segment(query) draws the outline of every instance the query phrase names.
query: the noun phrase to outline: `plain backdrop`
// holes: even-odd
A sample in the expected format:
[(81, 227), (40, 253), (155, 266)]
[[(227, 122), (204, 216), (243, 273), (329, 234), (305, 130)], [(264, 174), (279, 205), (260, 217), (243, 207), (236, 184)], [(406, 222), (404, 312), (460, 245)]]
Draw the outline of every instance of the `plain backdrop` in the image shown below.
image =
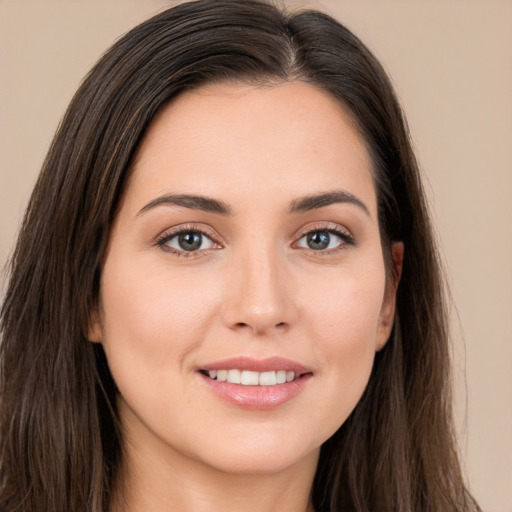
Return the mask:
[[(486, 512), (512, 512), (512, 13), (512, 2), (496, 0), (408, 0), (326, 0), (298, 2), (292, 1), (289, 5), (320, 7), (336, 17), (359, 35), (382, 61), (392, 77), (406, 113), (422, 168), (454, 298), (453, 319), (457, 430), (473, 492)], [(137, 23), (173, 3), (160, 0), (2, 0), (0, 6), (0, 266), (4, 265), (12, 248), (23, 210), (51, 139), (66, 106), (85, 73), (112, 42)]]

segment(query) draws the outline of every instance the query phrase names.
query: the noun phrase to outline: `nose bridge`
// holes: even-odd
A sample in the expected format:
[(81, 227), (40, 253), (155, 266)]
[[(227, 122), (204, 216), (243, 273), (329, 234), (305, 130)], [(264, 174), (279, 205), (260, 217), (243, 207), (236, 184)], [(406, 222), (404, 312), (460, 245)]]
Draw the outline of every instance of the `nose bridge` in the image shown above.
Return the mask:
[(249, 329), (258, 334), (264, 334), (275, 330), (284, 331), (294, 322), (293, 306), (290, 294), (290, 283), (287, 277), (286, 260), (275, 243), (258, 241), (252, 238), (235, 257), (233, 263), (233, 279), (230, 285), (231, 292), (229, 302), (226, 306), (226, 320), (231, 328), (240, 328)]

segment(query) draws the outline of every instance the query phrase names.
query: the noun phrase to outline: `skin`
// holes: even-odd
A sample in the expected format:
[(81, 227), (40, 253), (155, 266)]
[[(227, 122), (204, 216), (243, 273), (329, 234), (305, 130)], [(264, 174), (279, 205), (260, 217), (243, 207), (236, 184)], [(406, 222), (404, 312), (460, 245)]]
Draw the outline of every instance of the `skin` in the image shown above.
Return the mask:
[[(102, 271), (100, 305), (90, 324), (89, 340), (102, 343), (119, 392), (118, 406), (124, 437), (124, 456), (116, 493), (119, 510), (154, 512), (171, 509), (189, 511), (290, 511), (312, 510), (309, 496), (321, 444), (340, 427), (357, 404), (368, 381), (375, 354), (387, 341), (393, 322), (396, 284), (387, 282), (377, 216), (377, 201), (366, 147), (339, 103), (325, 93), (300, 81), (259, 87), (244, 85), (211, 85), (181, 95), (158, 114), (143, 141), (112, 229)], [(224, 401), (211, 392), (198, 370), (208, 363), (239, 356), (261, 359), (273, 356), (285, 357), (306, 366), (313, 374), (298, 396), (272, 410), (248, 410)], [(229, 215), (155, 201), (167, 194), (192, 194), (213, 198), (229, 206)], [(290, 212), (291, 206), (305, 196), (342, 190), (358, 200), (337, 202), (318, 208)], [(200, 230), (206, 234), (198, 251), (181, 250), (175, 229)], [(306, 233), (329, 234), (329, 249), (311, 248)], [(403, 248), (398, 243), (393, 246), (394, 261), (400, 267)]]

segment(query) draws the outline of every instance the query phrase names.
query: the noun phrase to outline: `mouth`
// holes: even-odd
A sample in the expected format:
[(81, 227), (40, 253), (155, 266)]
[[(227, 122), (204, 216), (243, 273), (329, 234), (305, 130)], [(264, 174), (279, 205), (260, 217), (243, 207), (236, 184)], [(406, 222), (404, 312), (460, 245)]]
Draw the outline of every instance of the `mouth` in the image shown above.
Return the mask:
[(299, 379), (303, 374), (297, 374), (293, 371), (281, 370), (274, 370), (261, 372), (248, 370), (236, 369), (221, 369), (217, 370), (201, 370), (201, 373), (213, 380), (246, 386), (274, 386), (284, 384)]
[(312, 370), (285, 358), (276, 357), (260, 360), (244, 357), (240, 357), (209, 364), (198, 369), (198, 373), (202, 377), (203, 381), (212, 392), (224, 401), (241, 408), (257, 410), (267, 410), (277, 408), (301, 394), (313, 377)]

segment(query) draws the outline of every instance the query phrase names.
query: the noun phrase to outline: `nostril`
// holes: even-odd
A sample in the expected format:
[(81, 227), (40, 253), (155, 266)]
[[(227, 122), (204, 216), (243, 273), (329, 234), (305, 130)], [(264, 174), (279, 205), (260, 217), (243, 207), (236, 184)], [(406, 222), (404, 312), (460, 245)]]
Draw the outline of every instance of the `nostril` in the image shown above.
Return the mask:
[[(258, 325), (252, 326), (251, 323), (241, 322), (237, 322), (234, 326), (235, 329), (245, 329), (249, 328), (259, 332), (265, 332), (269, 329), (272, 329), (272, 326), (263, 327)], [(280, 322), (274, 325), (273, 329), (277, 329), (281, 331), (287, 329), (289, 325), (287, 322)]]

